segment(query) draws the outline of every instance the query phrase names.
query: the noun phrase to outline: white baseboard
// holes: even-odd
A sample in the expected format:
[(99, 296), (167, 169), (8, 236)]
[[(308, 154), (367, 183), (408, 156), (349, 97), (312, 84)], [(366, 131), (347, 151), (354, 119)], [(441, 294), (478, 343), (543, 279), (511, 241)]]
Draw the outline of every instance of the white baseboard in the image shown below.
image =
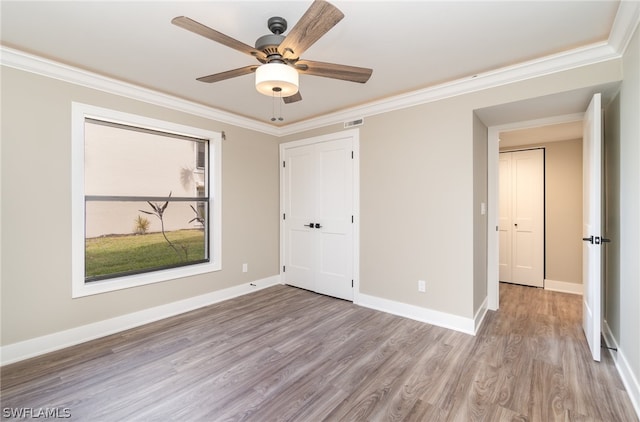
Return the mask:
[(97, 322), (0, 347), (0, 366), (16, 362), (119, 332), (203, 307), (275, 285), (281, 284), (279, 274), (270, 277), (186, 299)]
[(483, 322), (488, 310), (488, 296), (487, 296), (476, 313), (474, 317), (474, 335), (478, 332)]
[(639, 419), (640, 417), (640, 382), (633, 372), (624, 352), (619, 346), (608, 325), (606, 319), (602, 326), (603, 336), (608, 347), (613, 348), (618, 350), (609, 350), (618, 371)]
[[(404, 303), (359, 293), (357, 305), (377, 310), (407, 318), (458, 331), (468, 334), (475, 335), (475, 320), (471, 318), (466, 318), (455, 315)], [(478, 321), (480, 323), (484, 315)], [(485, 313), (486, 311), (486, 301), (485, 303)]]
[(583, 285), (580, 283), (575, 283), (569, 282), (544, 279), (544, 289), (554, 291), (573, 294), (582, 295), (583, 293)]

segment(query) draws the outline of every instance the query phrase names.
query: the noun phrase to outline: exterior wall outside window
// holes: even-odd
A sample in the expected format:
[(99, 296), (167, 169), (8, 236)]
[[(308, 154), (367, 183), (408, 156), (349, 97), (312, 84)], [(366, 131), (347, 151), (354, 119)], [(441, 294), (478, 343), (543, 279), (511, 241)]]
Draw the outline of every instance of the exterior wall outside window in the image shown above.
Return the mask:
[[(205, 196), (204, 169), (196, 167), (199, 145), (205, 146), (204, 142), (191, 141), (88, 122), (85, 125), (85, 195), (150, 196), (167, 197), (171, 191), (172, 197), (188, 197)], [(148, 219), (150, 223), (148, 232), (157, 232), (161, 230), (160, 220), (139, 210), (152, 211), (147, 202), (98, 202), (88, 201), (86, 205), (86, 214), (92, 216), (86, 220), (86, 238), (110, 235), (118, 235), (135, 233), (135, 220), (139, 215)], [(167, 209), (167, 218), (165, 222), (165, 231), (203, 227), (196, 221), (188, 223), (196, 215), (187, 203), (170, 203)], [(204, 211), (204, 207), (194, 202), (193, 206)]]

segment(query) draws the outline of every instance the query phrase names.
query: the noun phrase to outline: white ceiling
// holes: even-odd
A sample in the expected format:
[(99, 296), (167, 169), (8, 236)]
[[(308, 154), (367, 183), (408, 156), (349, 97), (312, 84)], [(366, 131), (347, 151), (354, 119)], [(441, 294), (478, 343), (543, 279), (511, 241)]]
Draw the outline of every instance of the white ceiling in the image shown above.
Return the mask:
[[(284, 121), (276, 125), (287, 125), (463, 78), (470, 78), (497, 69), (577, 49), (606, 43), (610, 36), (619, 5), (619, 1), (332, 1), (346, 17), (302, 55), (305, 59), (373, 68), (373, 75), (366, 85), (306, 75), (300, 75), (301, 102), (281, 106)], [(272, 99), (256, 92), (252, 74), (212, 84), (198, 82), (194, 78), (257, 63), (253, 58), (170, 24), (172, 17), (185, 15), (252, 46), (258, 37), (269, 32), (265, 24), (270, 16), (280, 15), (287, 19), (291, 29), (312, 1), (10, 1), (1, 2), (1, 40), (3, 46), (22, 51), (268, 124), (272, 114)]]

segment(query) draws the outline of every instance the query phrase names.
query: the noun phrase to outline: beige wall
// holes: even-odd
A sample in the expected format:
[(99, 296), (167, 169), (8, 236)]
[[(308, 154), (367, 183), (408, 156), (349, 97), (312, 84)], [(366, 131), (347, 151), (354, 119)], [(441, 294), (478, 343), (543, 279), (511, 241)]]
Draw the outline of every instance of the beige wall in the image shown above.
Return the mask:
[[(487, 218), (488, 190), (488, 129), (474, 113), (473, 118), (473, 155), (474, 169), (473, 174), (474, 190), (473, 212), (474, 224), (474, 293), (473, 298), (474, 302), (473, 306), (474, 314), (480, 309), (487, 296), (487, 239), (488, 235)], [(484, 203), (484, 215), (481, 211)]]
[[(473, 316), (473, 186), (472, 115), (470, 110), (463, 111), (463, 102), (452, 99), (368, 118), (361, 132), (361, 289), (364, 293), (469, 318)], [(424, 279), (427, 283), (427, 294), (418, 294), (417, 279)]]
[[(624, 77), (619, 94), (605, 110), (605, 149), (608, 195), (606, 199), (607, 220), (605, 224), (606, 234), (612, 241), (607, 247), (605, 303), (604, 318), (618, 347), (617, 358), (621, 360), (623, 365), (628, 365), (635, 379), (640, 381), (640, 207), (640, 101), (640, 29), (636, 28), (635, 33), (624, 55), (623, 64)], [(636, 403), (640, 403), (640, 391), (636, 380), (635, 388)]]
[(545, 278), (550, 280), (582, 284), (582, 139), (544, 144), (545, 150), (545, 192), (546, 198), (545, 217), (546, 221), (545, 232), (546, 263)]
[(541, 147), (545, 148), (545, 279), (556, 281), (582, 284), (582, 139), (567, 141), (531, 144), (515, 148), (505, 148), (500, 151)]
[[(8, 344), (115, 317), (278, 274), (278, 147), (275, 139), (270, 136), (40, 76), (4, 67), (2, 71), (2, 278), (2, 345)], [(226, 133), (222, 146), (223, 162), (223, 184), (222, 271), (214, 273), (71, 300), (71, 101), (79, 102)], [(243, 262), (249, 263), (249, 273), (241, 273)]]

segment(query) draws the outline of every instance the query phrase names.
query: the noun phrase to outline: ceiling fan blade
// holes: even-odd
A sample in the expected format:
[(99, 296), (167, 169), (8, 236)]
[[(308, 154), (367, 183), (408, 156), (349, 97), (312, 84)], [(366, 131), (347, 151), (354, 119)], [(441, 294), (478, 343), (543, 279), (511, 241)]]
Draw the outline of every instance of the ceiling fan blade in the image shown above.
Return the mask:
[(373, 70), (371, 69), (344, 65), (305, 60), (300, 60), (296, 62), (295, 67), (300, 73), (354, 82), (361, 83), (366, 83), (372, 74)]
[(279, 52), (285, 59), (294, 59), (298, 58), (313, 44), (326, 33), (342, 19), (344, 15), (341, 11), (331, 4), (323, 0), (315, 0), (278, 47)]
[(287, 97), (283, 97), (283, 100), (285, 104), (289, 104), (294, 102), (301, 101), (302, 99), (302, 97), (299, 91), (295, 94)]
[(217, 82), (228, 79), (252, 73), (260, 66), (257, 65), (251, 65), (240, 68), (197, 78), (197, 80), (202, 82), (211, 83)]
[(265, 54), (258, 50), (244, 43), (215, 30), (189, 18), (184, 16), (180, 16), (172, 19), (172, 24), (209, 39), (241, 52), (251, 55), (261, 60), (266, 60)]

